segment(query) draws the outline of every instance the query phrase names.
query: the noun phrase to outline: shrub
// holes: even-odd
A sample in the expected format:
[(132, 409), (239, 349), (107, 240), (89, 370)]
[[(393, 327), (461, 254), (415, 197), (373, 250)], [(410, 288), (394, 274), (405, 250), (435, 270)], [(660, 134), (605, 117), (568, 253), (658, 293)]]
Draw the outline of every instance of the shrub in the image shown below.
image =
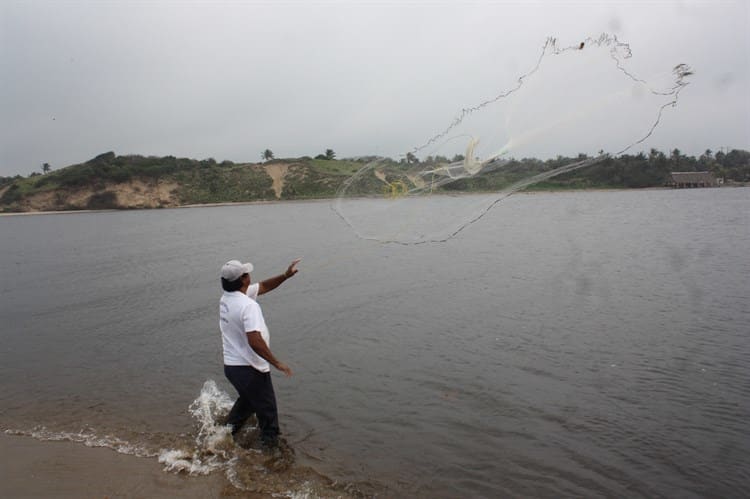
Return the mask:
[(101, 154), (90, 160), (86, 163), (98, 163), (96, 164), (110, 163), (114, 160), (116, 156), (114, 152), (111, 151)]
[(14, 184), (9, 187), (7, 191), (5, 191), (0, 199), (0, 203), (5, 204), (10, 204), (19, 201), (22, 197), (18, 184)]

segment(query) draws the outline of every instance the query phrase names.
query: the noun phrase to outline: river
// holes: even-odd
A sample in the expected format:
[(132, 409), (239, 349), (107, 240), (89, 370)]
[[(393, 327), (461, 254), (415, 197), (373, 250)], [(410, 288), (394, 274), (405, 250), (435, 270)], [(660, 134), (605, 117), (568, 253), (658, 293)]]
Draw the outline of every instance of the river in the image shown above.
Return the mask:
[[(750, 485), (750, 382), (750, 188), (581, 192), (517, 194), (502, 201), (478, 221), (447, 242), (407, 246), (360, 240), (323, 201), (178, 209), (0, 217), (0, 430), (44, 440), (67, 439), (161, 460), (174, 469), (233, 474), (233, 484), (246, 488), (251, 477), (225, 456), (201, 453), (206, 423), (198, 414), (202, 406), (220, 406), (236, 395), (222, 374), (217, 312), (220, 264), (234, 258), (255, 263), (254, 280), (278, 275), (295, 257), (302, 257), (299, 274), (260, 300), (270, 329), (272, 350), (296, 372), (290, 379), (274, 374), (282, 430), (299, 463), (366, 495), (406, 497), (739, 497)], [(165, 451), (179, 451), (181, 466)]]

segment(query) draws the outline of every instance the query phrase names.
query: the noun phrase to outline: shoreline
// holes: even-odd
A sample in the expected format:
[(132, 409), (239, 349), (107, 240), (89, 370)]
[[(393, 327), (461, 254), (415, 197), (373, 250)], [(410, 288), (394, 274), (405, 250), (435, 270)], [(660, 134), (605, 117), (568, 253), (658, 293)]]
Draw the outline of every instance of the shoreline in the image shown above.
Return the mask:
[(62, 210), (40, 211), (12, 212), (0, 212), (0, 217), (9, 216), (58, 215), (92, 213), (122, 212), (135, 211), (156, 211), (178, 209), (184, 209), (205, 208), (231, 206), (256, 205), (265, 205), (314, 202), (329, 202), (335, 198), (312, 198), (308, 199), (278, 200), (266, 200), (244, 201), (182, 205), (159, 208), (128, 208), (93, 210), (88, 209), (82, 210)]
[(256, 499), (270, 499), (276, 497), (311, 497), (345, 499), (355, 497), (375, 497), (385, 490), (369, 482), (342, 482), (328, 478), (315, 468), (308, 458), (293, 458), (290, 463), (284, 459), (274, 461), (256, 451), (235, 456), (229, 461), (205, 474), (189, 474), (182, 466), (173, 467), (160, 457), (124, 453), (110, 447), (93, 445), (66, 439), (41, 439), (31, 435), (16, 434), (0, 430), (0, 454), (5, 457), (0, 468), (0, 497), (27, 498), (51, 497), (76, 498), (84, 497), (170, 499), (176, 497), (190, 499), (241, 497)]
[[(128, 208), (93, 210), (62, 210), (40, 211), (10, 212), (0, 212), (0, 217), (15, 216), (55, 215), (118, 212), (154, 210), (189, 209), (234, 206), (261, 205), (293, 204), (330, 202), (338, 198), (317, 198), (282, 200), (260, 200), (181, 205), (161, 208)], [(668, 187), (645, 187), (641, 188), (602, 188), (580, 189), (552, 189), (524, 190), (512, 193), (512, 195), (533, 195), (555, 193), (606, 192), (621, 192), (628, 191), (687, 190)], [(478, 195), (491, 194), (491, 192), (466, 192), (464, 193), (447, 193), (451, 196), (460, 195)], [(722, 186), (721, 188), (749, 187), (745, 185)]]
[(0, 497), (28, 498), (49, 497), (77, 498), (84, 497), (131, 497), (168, 498), (178, 497), (190, 499), (219, 498), (225, 495), (226, 480), (220, 472), (202, 476), (193, 476), (165, 472), (156, 458), (146, 458), (123, 454), (104, 447), (90, 447), (70, 441), (42, 441), (26, 436), (10, 435), (0, 432), (0, 453), (3, 457), (3, 464), (0, 468)]

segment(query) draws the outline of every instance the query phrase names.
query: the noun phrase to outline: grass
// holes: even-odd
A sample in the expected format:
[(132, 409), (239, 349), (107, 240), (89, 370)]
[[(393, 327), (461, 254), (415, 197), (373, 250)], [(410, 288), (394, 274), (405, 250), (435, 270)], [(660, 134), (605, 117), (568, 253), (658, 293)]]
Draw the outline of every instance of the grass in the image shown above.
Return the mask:
[(312, 168), (323, 174), (336, 175), (351, 176), (364, 166), (362, 163), (348, 160), (331, 160), (313, 159), (308, 162)]

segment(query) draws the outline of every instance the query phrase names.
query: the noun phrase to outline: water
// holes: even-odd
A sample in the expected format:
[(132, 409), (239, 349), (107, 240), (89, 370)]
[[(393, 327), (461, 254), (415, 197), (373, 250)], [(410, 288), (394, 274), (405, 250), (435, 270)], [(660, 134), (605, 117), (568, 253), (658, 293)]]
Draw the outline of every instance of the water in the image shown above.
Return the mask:
[[(324, 202), (80, 214), (0, 217), (0, 429), (44, 439), (69, 439), (157, 458), (174, 469), (224, 472), (237, 487), (301, 492), (314, 475), (305, 465), (347, 487), (336, 489), (383, 496), (464, 497), (522, 496), (735, 497), (747, 494), (750, 477), (749, 439), (750, 295), (750, 189), (722, 189), (555, 193), (511, 196), (455, 239), (446, 243), (406, 247), (358, 240)], [(214, 426), (215, 414), (235, 392), (223, 377), (217, 320), (218, 268), (231, 257), (254, 262), (257, 280), (281, 273), (294, 257), (303, 257), (300, 274), (261, 300), (271, 332), (273, 351), (296, 372), (292, 379), (274, 375), (283, 434), (296, 452), (298, 470), (258, 474), (258, 453), (238, 449)]]

